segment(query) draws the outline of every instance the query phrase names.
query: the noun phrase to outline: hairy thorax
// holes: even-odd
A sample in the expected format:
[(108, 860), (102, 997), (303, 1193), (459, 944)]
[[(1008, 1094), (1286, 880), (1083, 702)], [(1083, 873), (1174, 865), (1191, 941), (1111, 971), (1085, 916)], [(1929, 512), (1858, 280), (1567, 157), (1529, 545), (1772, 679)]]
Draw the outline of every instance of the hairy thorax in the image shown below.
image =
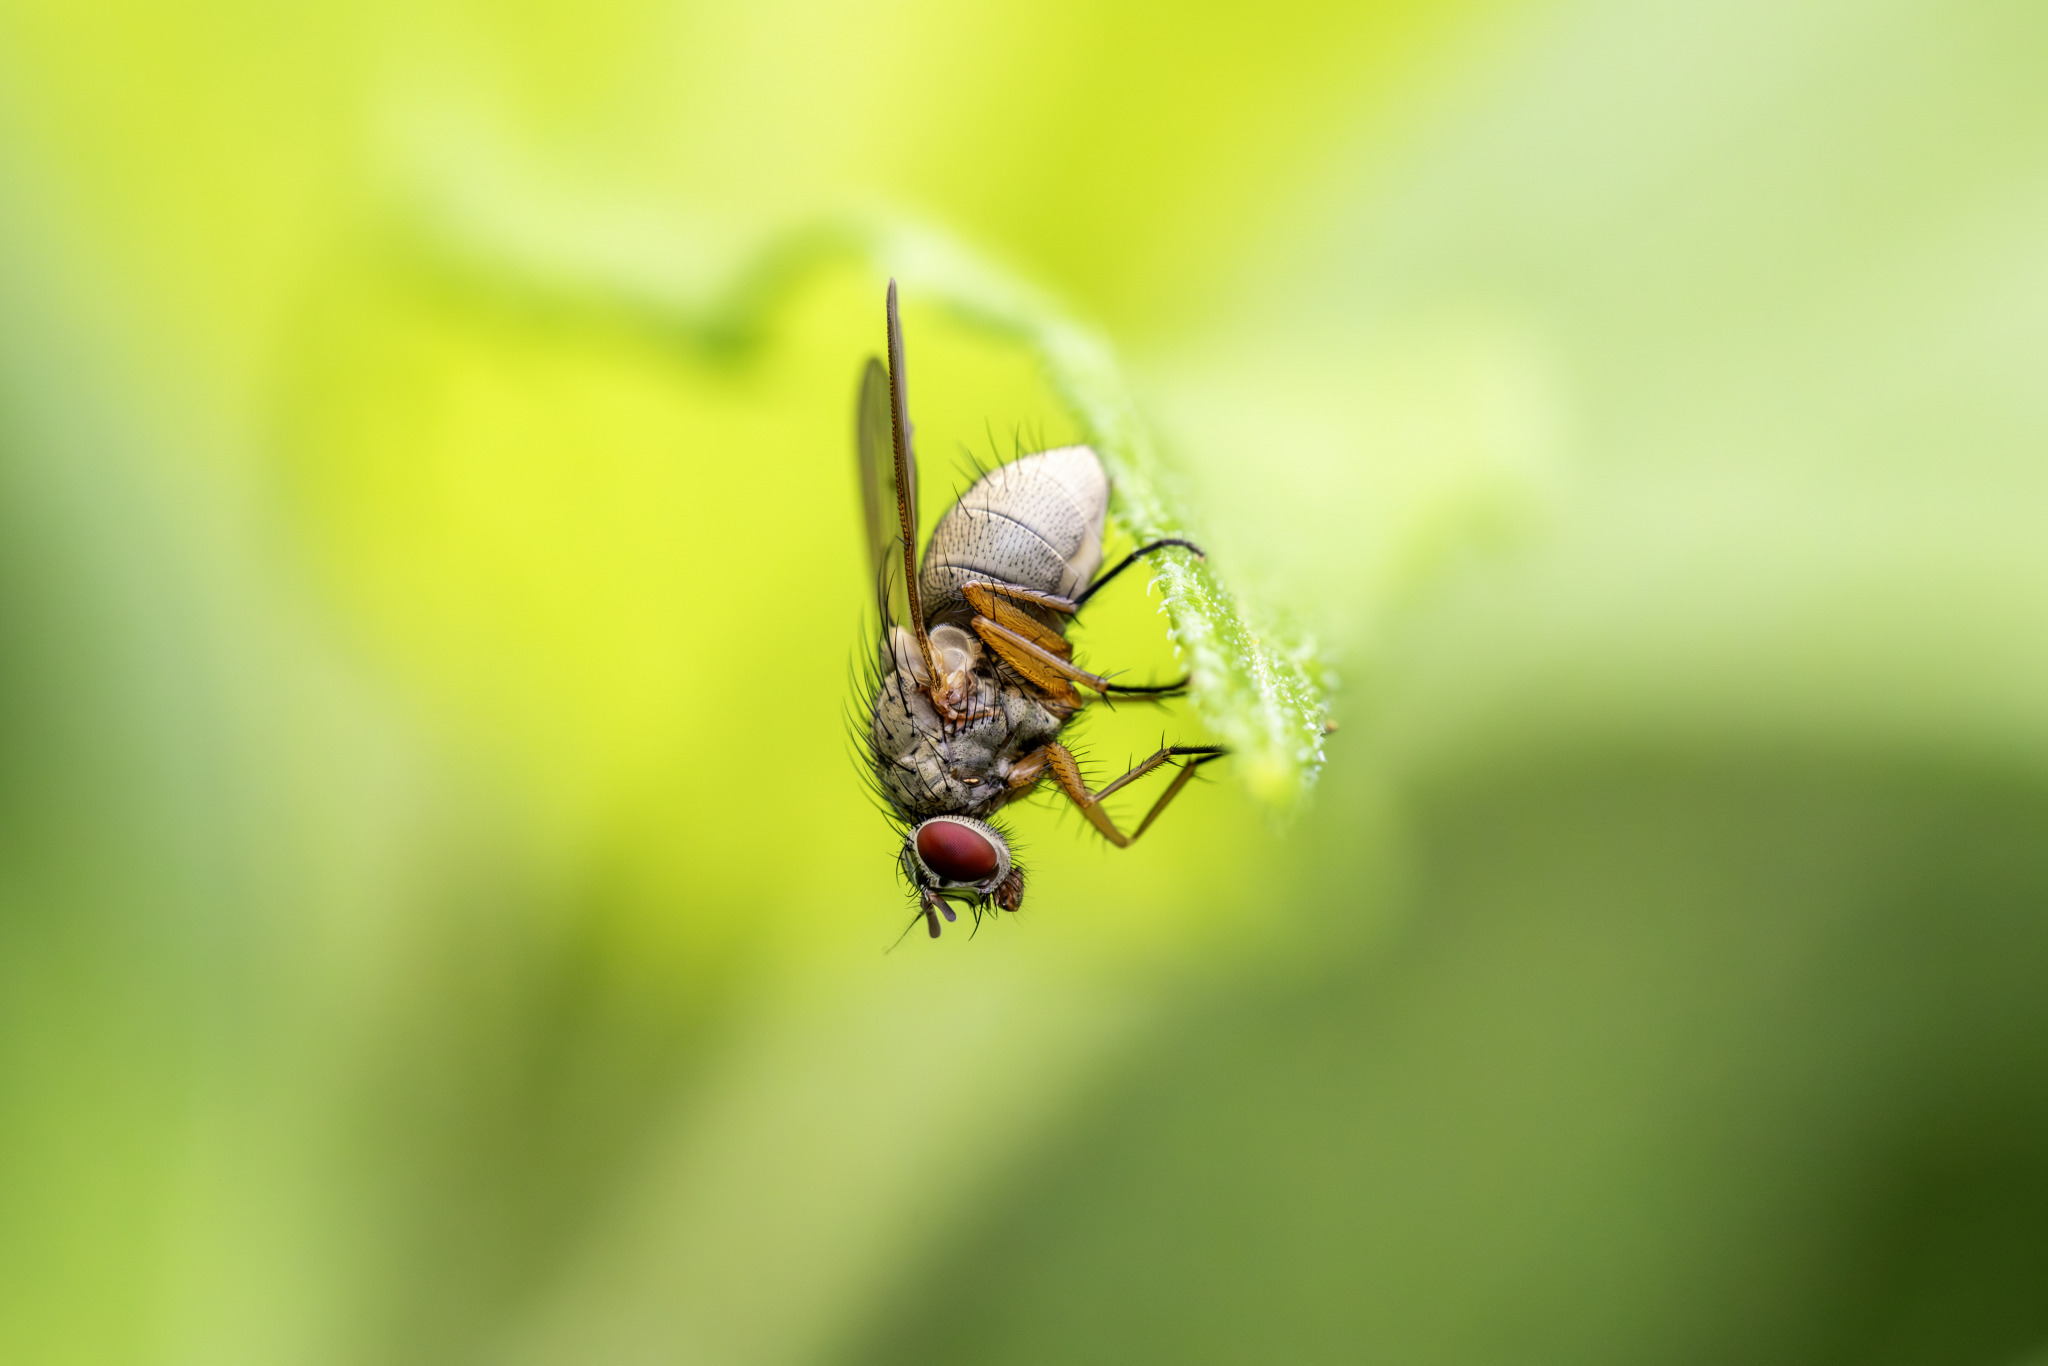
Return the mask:
[(887, 672), (875, 700), (870, 735), (877, 777), (887, 799), (906, 818), (920, 820), (936, 815), (987, 816), (1016, 794), (1009, 781), (1018, 761), (1058, 736), (1062, 722), (1026, 688), (1001, 678), (964, 633), (941, 628), (934, 632), (934, 643), (953, 647), (941, 652), (941, 663), (952, 677), (966, 720), (944, 721), (926, 693), (914, 650), (906, 651), (900, 639), (891, 653), (897, 666)]

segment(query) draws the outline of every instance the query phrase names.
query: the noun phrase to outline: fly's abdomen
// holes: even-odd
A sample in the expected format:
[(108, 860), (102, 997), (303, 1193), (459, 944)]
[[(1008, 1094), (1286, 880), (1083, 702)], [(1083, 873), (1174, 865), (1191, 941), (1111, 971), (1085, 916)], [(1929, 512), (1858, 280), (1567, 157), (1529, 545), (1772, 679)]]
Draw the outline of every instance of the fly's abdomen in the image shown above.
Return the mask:
[(1090, 582), (1100, 565), (1109, 485), (1095, 452), (1082, 445), (1034, 453), (991, 471), (972, 486), (939, 522), (926, 549), (920, 580), (927, 616), (934, 619), (961, 604), (960, 588), (969, 582), (996, 581), (1072, 598)]

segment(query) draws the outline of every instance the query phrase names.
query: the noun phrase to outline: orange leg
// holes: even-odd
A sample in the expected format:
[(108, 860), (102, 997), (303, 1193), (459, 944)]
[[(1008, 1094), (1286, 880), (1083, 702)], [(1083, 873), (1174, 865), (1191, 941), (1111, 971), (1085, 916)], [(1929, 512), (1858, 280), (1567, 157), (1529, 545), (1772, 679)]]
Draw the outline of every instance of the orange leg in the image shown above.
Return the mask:
[(965, 584), (960, 591), (978, 615), (970, 624), (979, 636), (1019, 673), (1072, 709), (1082, 704), (1068, 684), (1078, 682), (1102, 694), (1117, 693), (1158, 696), (1177, 693), (1186, 688), (1188, 678), (1161, 685), (1121, 685), (1079, 669), (1071, 663), (1071, 647), (1062, 634), (1003, 600), (1007, 599), (1034, 604), (1067, 613), (1075, 609), (1070, 600), (1014, 585), (990, 581)]
[(1103, 682), (1025, 635), (989, 617), (977, 616), (970, 623), (971, 629), (1000, 657), (1025, 679), (1070, 709), (1077, 709), (1083, 701), (1071, 686), (1075, 681), (1099, 688)]
[(985, 594), (999, 594), (1017, 601), (1027, 602), (1064, 615), (1073, 615), (1098, 591), (1140, 560), (1159, 550), (1176, 547), (1188, 550), (1198, 559), (1206, 558), (1203, 551), (1193, 542), (1179, 538), (1163, 538), (1149, 543), (1133, 551), (1109, 571), (1100, 575), (1077, 598), (1069, 598), (1016, 585), (992, 581), (964, 585), (962, 590), (978, 611), (988, 615), (987, 608), (975, 596), (977, 589)]
[(987, 617), (977, 616), (969, 623), (977, 635), (1017, 671), (1042, 689), (1057, 694), (1063, 692), (1073, 698), (1067, 705), (1078, 707), (1080, 699), (1072, 694), (1070, 683), (1080, 683), (1101, 694), (1128, 694), (1161, 698), (1179, 692), (1187, 686), (1187, 678), (1169, 684), (1153, 685), (1128, 685), (1118, 684), (1083, 670), (1017, 631)]
[(1018, 760), (1011, 768), (1006, 778), (1006, 782), (1013, 795), (1027, 790), (1041, 780), (1048, 764), (1048, 756), (1045, 748), (1041, 747)]
[(981, 584), (965, 585), (963, 594), (980, 619), (993, 621), (1011, 634), (1029, 641), (1044, 653), (1066, 661), (1071, 661), (1071, 646), (1059, 629), (1049, 625), (1007, 600), (1001, 589)]
[[(1019, 771), (1035, 763), (1029, 781), (1035, 781), (1048, 766), (1056, 784), (1103, 836), (1120, 849), (1137, 840), (1187, 784), (1198, 767), (1224, 755), (1226, 750), (1215, 746), (1176, 746), (1164, 747), (1097, 793), (1089, 793), (1072, 753), (1057, 742), (1051, 742), (1019, 764)], [(1190, 762), (1179, 765), (1177, 775), (1130, 836), (1121, 833), (1099, 803), (1101, 799), (1180, 756), (1192, 756)]]
[(1017, 585), (990, 580), (973, 582), (963, 585), (961, 591), (975, 610), (984, 614), (992, 614), (988, 603), (997, 597), (1033, 604), (1063, 615), (1073, 615), (1078, 608), (1075, 600)]

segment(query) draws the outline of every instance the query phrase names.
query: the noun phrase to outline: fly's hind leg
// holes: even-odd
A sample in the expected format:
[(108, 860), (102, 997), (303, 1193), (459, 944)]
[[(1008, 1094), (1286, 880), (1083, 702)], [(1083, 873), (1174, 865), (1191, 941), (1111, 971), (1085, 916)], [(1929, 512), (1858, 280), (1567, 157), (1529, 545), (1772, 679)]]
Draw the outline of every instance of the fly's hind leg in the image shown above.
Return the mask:
[(1206, 559), (1205, 553), (1191, 541), (1178, 538), (1161, 538), (1136, 549), (1106, 573), (1099, 575), (1073, 602), (1072, 610), (1077, 611), (1094, 594), (1139, 560), (1159, 550), (1171, 547), (1187, 549), (1199, 559)]
[(960, 592), (977, 614), (969, 625), (986, 644), (1029, 681), (1070, 708), (1078, 708), (1080, 701), (1071, 684), (1080, 683), (1103, 695), (1118, 693), (1162, 698), (1184, 691), (1189, 679), (1158, 685), (1124, 685), (1083, 670), (1071, 663), (1071, 646), (1064, 636), (1011, 603), (1024, 602), (1071, 614), (1075, 606), (1068, 600), (1018, 586), (989, 581), (964, 584)]
[(1062, 615), (1072, 615), (1079, 609), (1077, 600), (1046, 592), (996, 580), (973, 581), (963, 585), (961, 591), (977, 611), (986, 613), (988, 608), (985, 600), (999, 598), (1032, 604)]
[(1110, 570), (1101, 574), (1076, 597), (1070, 598), (1017, 585), (991, 581), (966, 585), (963, 590), (972, 599), (972, 591), (976, 589), (1036, 605), (1063, 615), (1074, 615), (1093, 595), (1138, 561), (1162, 549), (1173, 548), (1186, 549), (1199, 559), (1206, 559), (1205, 553), (1194, 542), (1180, 538), (1161, 538), (1135, 549)]
[[(1107, 572), (1100, 575), (1073, 600), (1073, 611), (1077, 612), (1098, 591), (1135, 563), (1159, 550), (1176, 547), (1189, 551), (1198, 559), (1206, 559), (1205, 553), (1194, 542), (1181, 538), (1160, 538), (1134, 550)], [(1190, 674), (1171, 684), (1146, 686), (1111, 684), (1109, 689), (1119, 692), (1162, 699), (1180, 694), (1192, 679)]]
[(986, 616), (976, 616), (970, 624), (979, 637), (1017, 671), (1042, 689), (1072, 695), (1072, 683), (1080, 683), (1103, 695), (1126, 694), (1161, 700), (1178, 695), (1188, 686), (1188, 677), (1162, 685), (1124, 685), (1088, 672), (1021, 632)]
[[(1218, 746), (1168, 746), (1160, 750), (1096, 793), (1089, 793), (1072, 753), (1054, 741), (1027, 758), (1027, 764), (1042, 757), (1058, 787), (1106, 839), (1119, 848), (1127, 847), (1141, 836), (1191, 779), (1196, 768), (1223, 756), (1227, 751)], [(1100, 804), (1101, 799), (1181, 756), (1190, 760), (1177, 766), (1179, 772), (1129, 837), (1121, 833)]]
[(962, 593), (976, 613), (969, 626), (987, 647), (1044, 696), (1055, 708), (1069, 714), (1083, 706), (1083, 699), (1073, 688), (1074, 681), (1087, 682), (1093, 677), (1071, 665), (1069, 644), (1059, 632), (1007, 601), (1011, 586), (986, 583), (967, 583)]

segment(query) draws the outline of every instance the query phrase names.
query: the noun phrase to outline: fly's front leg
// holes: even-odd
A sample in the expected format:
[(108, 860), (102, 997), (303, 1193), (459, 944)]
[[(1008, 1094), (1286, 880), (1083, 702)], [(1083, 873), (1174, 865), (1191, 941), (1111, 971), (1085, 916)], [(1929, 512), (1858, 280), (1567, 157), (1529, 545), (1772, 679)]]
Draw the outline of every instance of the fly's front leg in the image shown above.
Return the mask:
[(1049, 760), (1047, 747), (1042, 747), (1018, 759), (1004, 776), (1011, 800), (1024, 794), (1041, 780), (1048, 766)]
[[(1055, 741), (1025, 759), (1026, 764), (1043, 756), (1043, 767), (1049, 768), (1056, 784), (1101, 834), (1119, 848), (1127, 847), (1141, 836), (1191, 779), (1196, 768), (1227, 753), (1219, 746), (1166, 746), (1096, 793), (1089, 793), (1072, 753)], [(1189, 756), (1190, 762), (1179, 765), (1177, 775), (1130, 836), (1122, 835), (1101, 805), (1099, 801), (1133, 781), (1148, 774), (1177, 757)]]

